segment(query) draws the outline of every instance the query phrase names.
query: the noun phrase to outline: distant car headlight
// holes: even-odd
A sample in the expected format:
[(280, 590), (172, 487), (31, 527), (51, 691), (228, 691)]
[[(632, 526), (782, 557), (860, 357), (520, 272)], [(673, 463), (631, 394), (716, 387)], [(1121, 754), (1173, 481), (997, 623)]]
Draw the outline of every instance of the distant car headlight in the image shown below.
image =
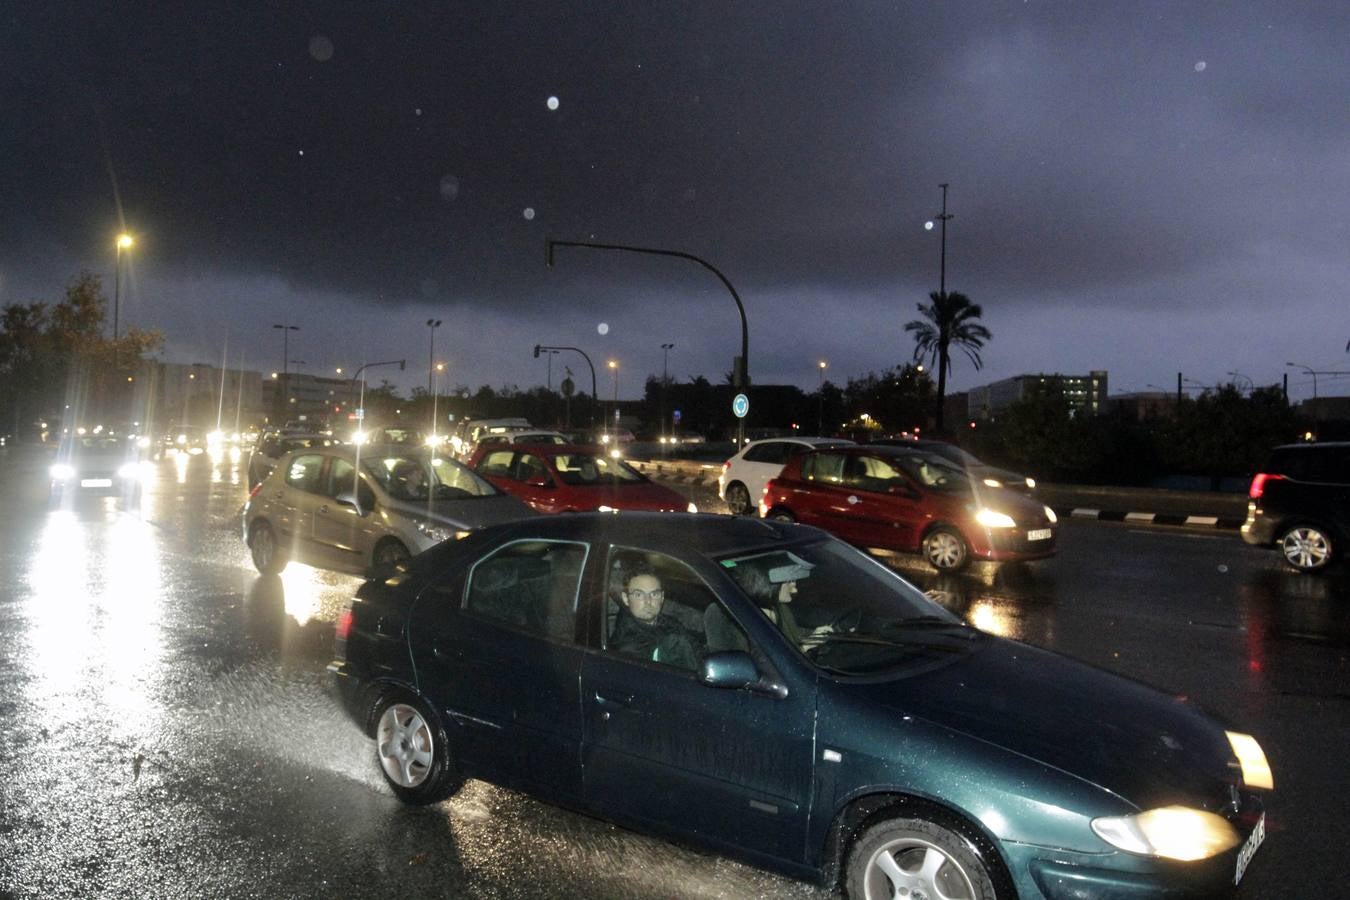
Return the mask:
[(123, 464), (118, 468), (117, 473), (118, 477), (127, 480), (134, 480), (139, 479), (142, 473), (140, 465), (135, 462), (128, 462)]
[(54, 480), (62, 481), (73, 479), (76, 473), (74, 467), (68, 464), (58, 463), (50, 466), (49, 471), (50, 477)]
[(697, 505), (693, 502), (690, 502), (687, 507), (687, 512), (692, 513), (697, 513), (698, 511)]
[(452, 526), (440, 523), (425, 521), (419, 521), (416, 526), (419, 533), (438, 543), (457, 537), (460, 531)]
[(178, 434), (175, 439), (175, 443), (178, 445), (186, 445), (187, 441), (187, 436), (184, 434)]
[(1240, 763), (1244, 783), (1249, 787), (1268, 790), (1273, 790), (1273, 774), (1262, 749), (1254, 737), (1243, 733), (1225, 732), (1232, 748)]
[(1215, 813), (1179, 806), (1167, 806), (1127, 816), (1098, 818), (1091, 821), (1092, 830), (1108, 844), (1130, 853), (1186, 861), (1193, 861), (1210, 858), (1239, 844), (1241, 840), (1237, 832), (1229, 822)]
[(980, 508), (976, 513), (976, 521), (981, 525), (987, 528), (1011, 528), (1016, 527), (1016, 523), (1010, 515), (987, 508)]
[(983, 484), (989, 487), (998, 488), (1003, 487), (1003, 483), (999, 480), (994, 478), (983, 478)]
[(610, 457), (617, 460), (622, 458), (622, 452), (617, 448), (610, 451)]
[(1036, 486), (1036, 482), (1034, 478), (1026, 477), (1025, 482), (1028, 489), (1034, 490)]
[(366, 432), (362, 430), (357, 430), (352, 434), (351, 443), (358, 445), (362, 445), (367, 442), (368, 436)]
[(1047, 504), (1044, 508), (1044, 511), (1047, 518), (1052, 524), (1057, 522), (1057, 515)]
[(137, 438), (136, 442), (136, 446), (141, 449), (148, 449), (152, 443), (148, 436), (142, 436)]

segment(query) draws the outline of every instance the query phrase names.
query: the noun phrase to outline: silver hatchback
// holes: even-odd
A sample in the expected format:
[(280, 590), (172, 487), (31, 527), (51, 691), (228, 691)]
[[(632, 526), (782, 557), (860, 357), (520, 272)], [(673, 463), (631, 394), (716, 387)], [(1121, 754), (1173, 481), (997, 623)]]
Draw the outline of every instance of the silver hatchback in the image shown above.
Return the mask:
[(242, 509), (242, 533), (256, 567), (263, 574), (279, 574), (290, 560), (322, 568), (363, 575), (481, 527), (535, 515), (523, 502), (504, 494), (456, 460), (424, 450), (405, 447), (330, 446), (298, 449), (282, 457), (272, 473), (254, 488)]

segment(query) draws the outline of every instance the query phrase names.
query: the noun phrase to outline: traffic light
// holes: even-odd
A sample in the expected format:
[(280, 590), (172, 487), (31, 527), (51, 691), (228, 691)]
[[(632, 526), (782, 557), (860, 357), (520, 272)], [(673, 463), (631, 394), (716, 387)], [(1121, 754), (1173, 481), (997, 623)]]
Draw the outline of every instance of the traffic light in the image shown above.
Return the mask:
[(541, 350), (541, 345), (534, 345), (533, 350), (533, 354), (534, 358), (539, 358)]

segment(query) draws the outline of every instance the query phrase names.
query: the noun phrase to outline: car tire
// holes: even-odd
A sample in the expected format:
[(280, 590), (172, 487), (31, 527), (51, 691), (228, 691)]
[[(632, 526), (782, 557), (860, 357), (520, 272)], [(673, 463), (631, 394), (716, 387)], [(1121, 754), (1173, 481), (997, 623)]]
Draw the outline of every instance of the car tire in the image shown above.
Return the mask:
[(462, 784), (451, 762), (447, 736), (421, 700), (400, 691), (383, 699), (376, 710), (374, 735), (377, 761), (389, 787), (401, 801), (413, 805), (426, 805), (446, 799)]
[(961, 898), (965, 900), (997, 900), (998, 892), (990, 872), (971, 842), (962, 834), (924, 818), (895, 818), (874, 824), (861, 833), (850, 851), (845, 873), (845, 893), (849, 900), (877, 900), (894, 897)]
[(392, 566), (410, 558), (411, 554), (407, 547), (400, 541), (394, 538), (385, 538), (378, 543), (373, 552), (372, 558), (373, 568), (378, 569), (382, 567)]
[(767, 520), (790, 523), (796, 523), (797, 519), (794, 514), (785, 508), (775, 507), (769, 511), (765, 517)]
[(1325, 569), (1333, 559), (1334, 544), (1329, 534), (1319, 526), (1303, 523), (1286, 529), (1277, 540), (1277, 547), (1286, 563), (1302, 572), (1316, 572)]
[(969, 545), (958, 532), (948, 527), (939, 527), (928, 533), (922, 543), (922, 552), (925, 559), (935, 568), (943, 572), (953, 572), (963, 570), (970, 561)]
[(286, 566), (288, 561), (276, 538), (275, 533), (267, 522), (261, 520), (252, 526), (249, 537), (249, 547), (253, 562), (260, 574), (269, 576), (280, 574)]
[(733, 482), (725, 487), (724, 498), (730, 512), (733, 516), (740, 516), (750, 514), (752, 510), (750, 495), (745, 485), (739, 482)]

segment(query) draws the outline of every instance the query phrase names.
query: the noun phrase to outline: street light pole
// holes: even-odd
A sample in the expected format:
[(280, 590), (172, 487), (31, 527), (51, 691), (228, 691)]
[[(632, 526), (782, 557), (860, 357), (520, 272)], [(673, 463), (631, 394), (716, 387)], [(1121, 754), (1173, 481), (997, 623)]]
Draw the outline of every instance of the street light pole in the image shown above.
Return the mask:
[[(947, 201), (948, 183), (940, 183), (943, 196), (942, 211), (935, 219), (941, 223), (940, 235), (940, 287), (939, 294), (945, 297), (945, 248), (946, 222), (954, 216), (947, 212)], [(931, 230), (933, 226), (933, 219), (924, 224), (927, 230)]]
[[(663, 435), (666, 431), (666, 427), (668, 380), (668, 352), (675, 347), (675, 343), (664, 343), (660, 345), (663, 352), (663, 373), (661, 385), (661, 426)], [(672, 437), (674, 430), (673, 423), (671, 423), (671, 431)]]
[(287, 324), (273, 324), (273, 329), (279, 329), (283, 331), (283, 370), (280, 401), (278, 405), (282, 414), (278, 417), (284, 420), (284, 411), (288, 408), (287, 401), (289, 386), (288, 372), (289, 360), (288, 341), (290, 332), (300, 330), (298, 326)]
[(1313, 399), (1316, 400), (1318, 396), (1317, 383), (1317, 372), (1312, 368), (1306, 365), (1287, 361), (1286, 366), (1300, 368), (1304, 370), (1313, 377)]
[(617, 425), (618, 414), (617, 405), (618, 379), (618, 361), (611, 359), (607, 364), (613, 374), (613, 398), (611, 410), (611, 415)]
[[(741, 324), (741, 354), (738, 358), (739, 365), (733, 365), (733, 387), (747, 389), (750, 383), (748, 356), (748, 327), (745, 309), (740, 297), (726, 276), (710, 263), (694, 255), (678, 251), (630, 246), (546, 239), (546, 265), (552, 268), (555, 247), (571, 247), (625, 252), (681, 258), (695, 262), (712, 272), (728, 290), (737, 306)], [(744, 417), (738, 417), (738, 446), (744, 446)]]
[(588, 354), (579, 348), (570, 346), (556, 346), (534, 345), (533, 354), (536, 359), (543, 352), (569, 350), (580, 354), (587, 363), (592, 376), (592, 396), (591, 427), (594, 431), (594, 417), (595, 409), (599, 407), (597, 383), (594, 365)]
[(119, 337), (120, 299), (121, 263), (123, 250), (129, 250), (135, 244), (132, 236), (126, 233), (120, 233), (116, 240), (116, 254), (114, 304), (114, 330), (113, 339), (115, 344)]
[(824, 436), (823, 421), (823, 404), (824, 400), (823, 389), (824, 374), (827, 367), (827, 363), (824, 359), (818, 362), (819, 384), (818, 390), (819, 400), (818, 428), (817, 435)]
[(430, 318), (425, 321), (430, 333), (429, 350), (428, 379), (428, 393), (433, 393), (434, 348), (434, 339), (435, 329), (439, 327), (443, 322), (439, 319), (434, 319)]

